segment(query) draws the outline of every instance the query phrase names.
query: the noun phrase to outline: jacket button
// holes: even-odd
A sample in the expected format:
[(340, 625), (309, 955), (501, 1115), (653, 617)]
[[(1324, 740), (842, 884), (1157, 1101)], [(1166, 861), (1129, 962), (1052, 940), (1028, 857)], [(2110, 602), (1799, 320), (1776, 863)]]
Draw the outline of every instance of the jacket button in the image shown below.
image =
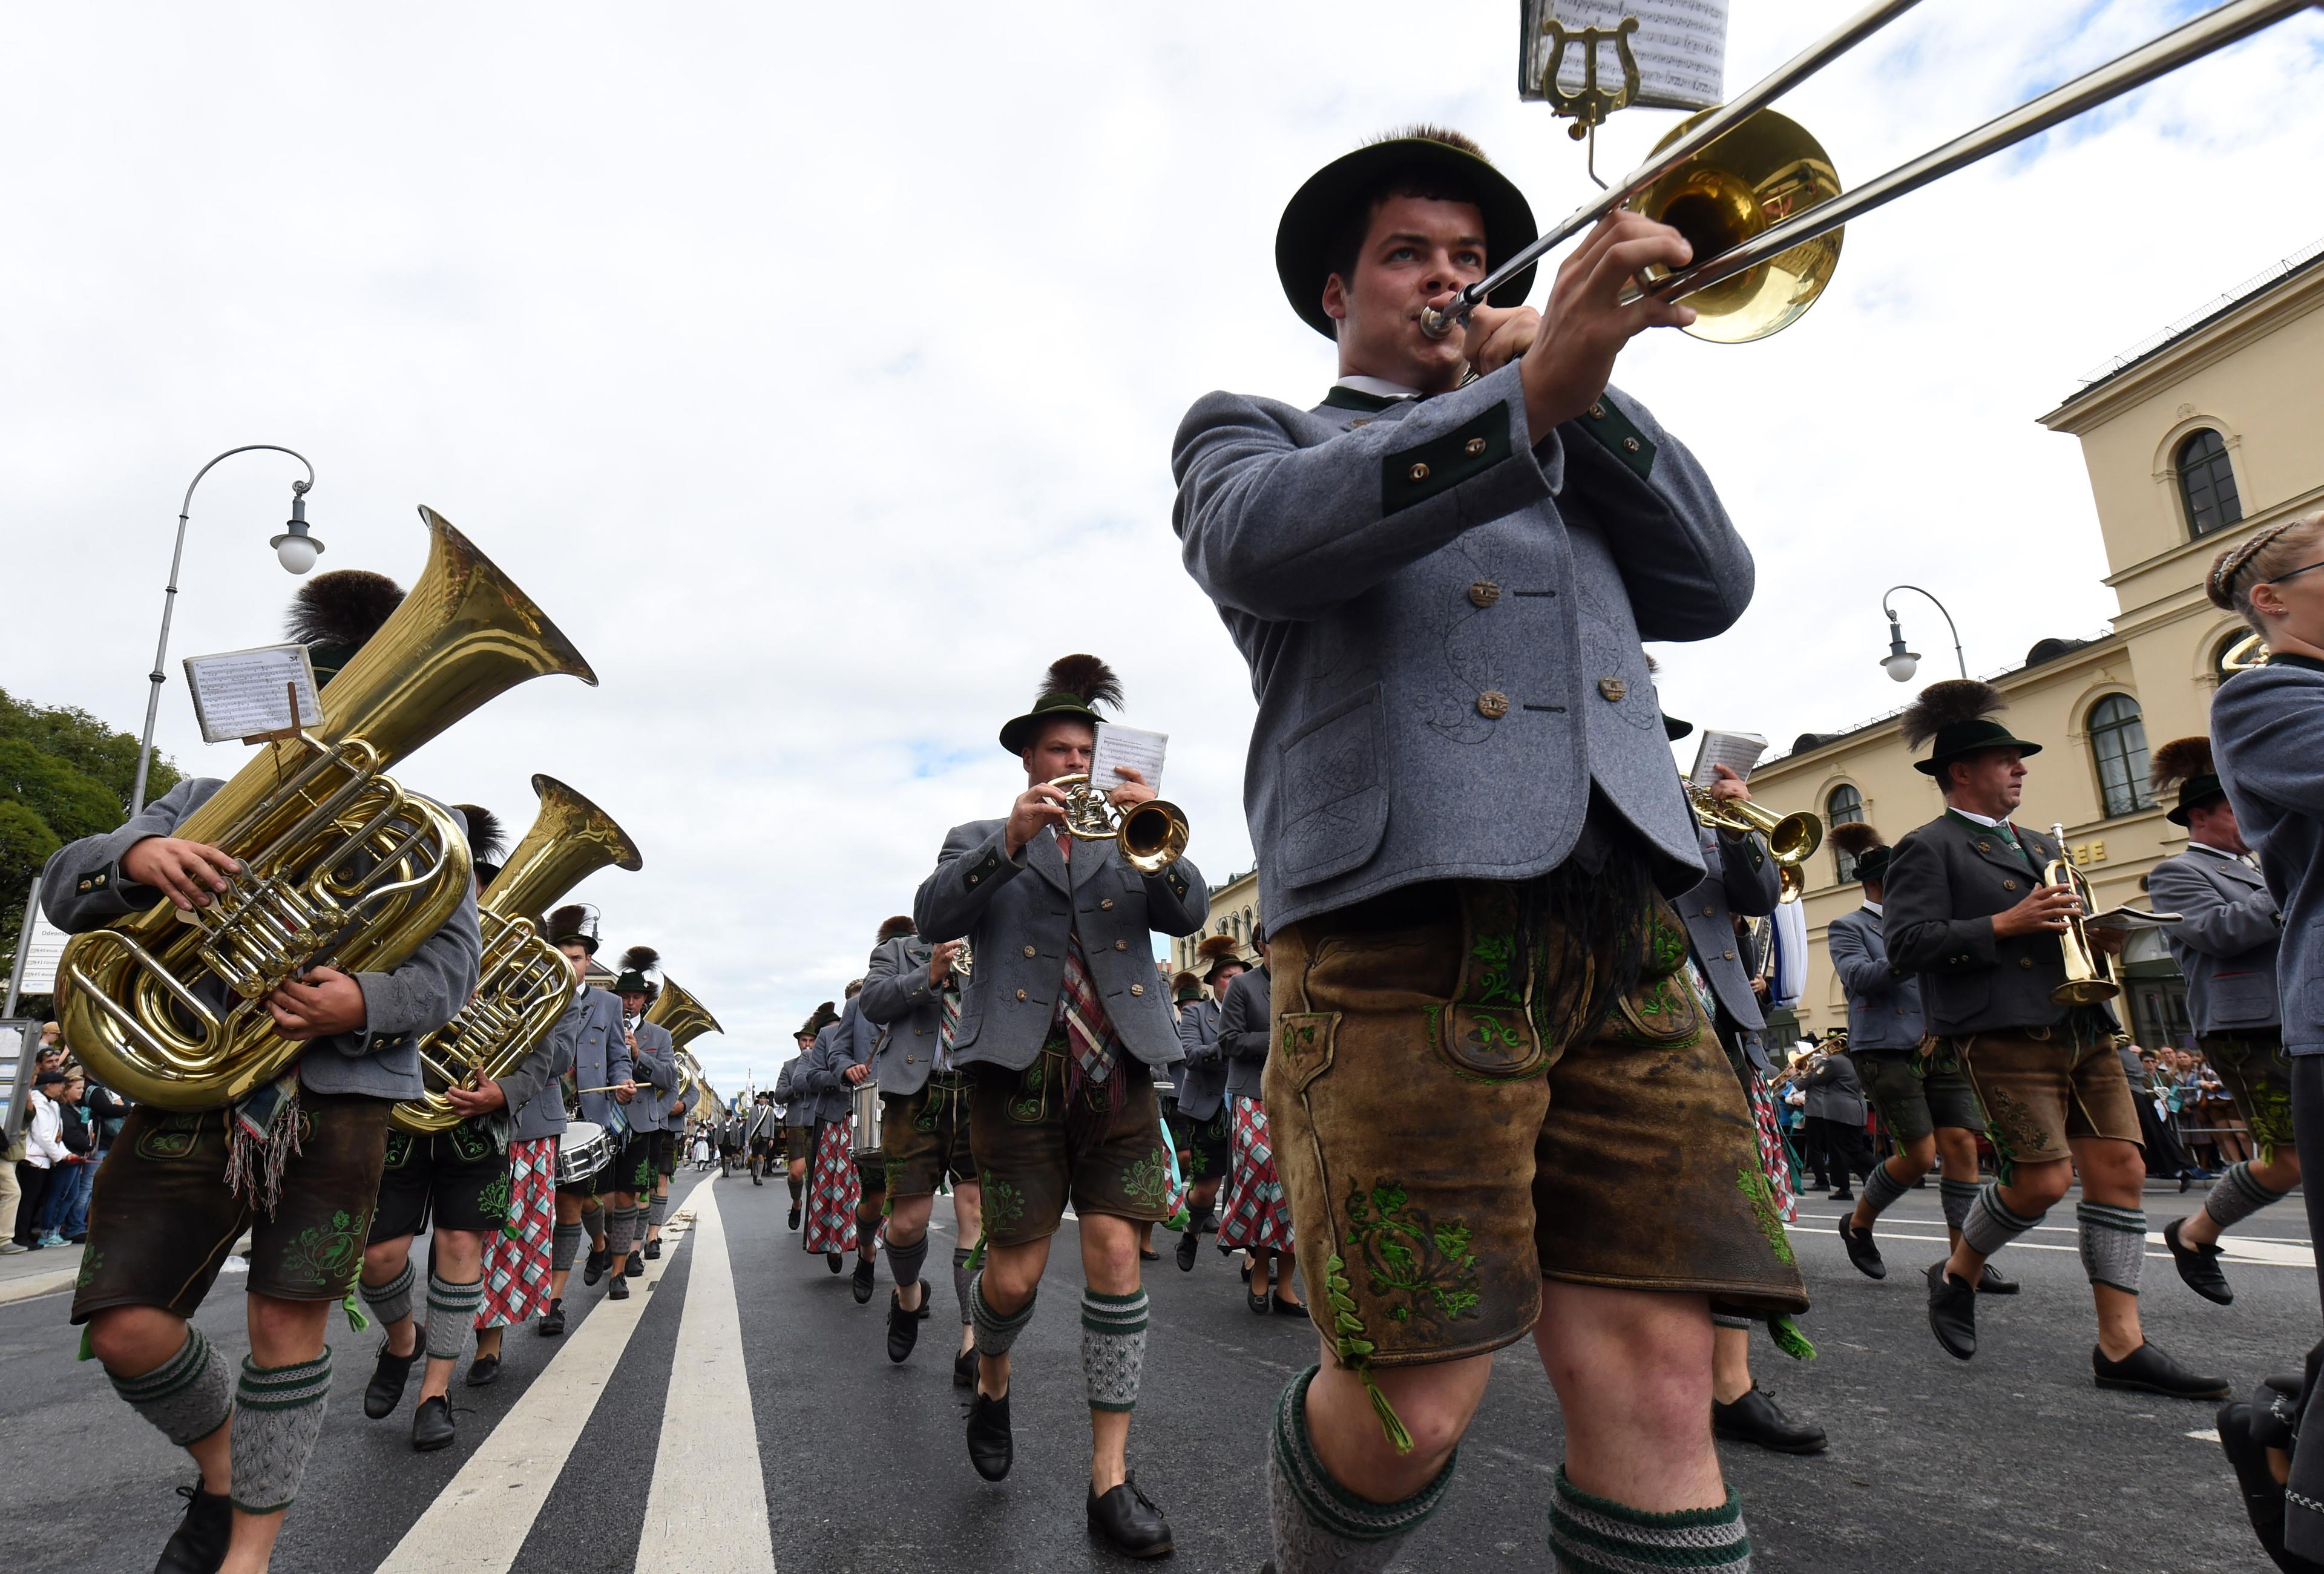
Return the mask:
[(2029, 970), (2034, 966), (2034, 960), (2030, 957), (2020, 957), (2020, 968)]
[(1486, 439), (1480, 437), (1469, 439), (1464, 446), (1464, 452), (1470, 456), (1474, 457), (1483, 455), (1487, 446)]
[(1509, 702), (1506, 694), (1497, 690), (1489, 690), (1480, 695), (1476, 702), (1476, 710), (1487, 719), (1499, 719), (1507, 714), (1509, 708)]
[(1134, 996), (1143, 996), (1145, 987), (1141, 984), (1134, 984), (1130, 986), (1130, 992)]
[(917, 1063), (917, 1057), (908, 1054), (905, 1057), (908, 1064)]
[(1108, 897), (1101, 899), (1100, 905), (1101, 910), (1111, 910), (1115, 905), (1113, 898)]
[(1627, 695), (1628, 688), (1626, 680), (1614, 677), (1608, 677), (1600, 678), (1597, 686), (1601, 696), (1609, 703), (1620, 703)]
[(1731, 950), (1727, 950), (1722, 954), (1725, 959), (1731, 960), (1735, 958), (1735, 953)]
[(1028, 944), (1022, 948), (1022, 954), (1028, 959), (1034, 959), (1037, 955), (1037, 950), (1033, 945)]
[(1119, 952), (1127, 950), (1126, 939), (1118, 939), (1114, 944), (1114, 948)]
[(1989, 852), (1992, 849), (1989, 842), (1981, 841), (1978, 845), (1978, 850), (1982, 853)]
[(1626, 451), (1632, 453), (1637, 453), (1640, 451), (1640, 442), (1635, 437), (1624, 437), (1622, 445)]
[(1429, 466), (1425, 463), (1416, 463), (1410, 466), (1407, 474), (1410, 481), (1416, 483), (1425, 481), (1430, 474)]
[(2014, 891), (2016, 888), (2016, 882), (2013, 879), (2004, 879), (2003, 888), (2006, 891)]
[(1481, 609), (1494, 605), (1501, 596), (1500, 586), (1489, 580), (1481, 579), (1472, 583), (1468, 591), (1468, 599), (1476, 606)]
[(1603, 419), (1606, 412), (1602, 401), (1591, 405), (1588, 413), (1591, 419)]
[(1016, 999), (1020, 1002), (1027, 999), (1027, 991), (1021, 988), (1016, 990)]
[(1715, 916), (1715, 908), (1711, 906), (1706, 906), (1702, 910), (1703, 916)]

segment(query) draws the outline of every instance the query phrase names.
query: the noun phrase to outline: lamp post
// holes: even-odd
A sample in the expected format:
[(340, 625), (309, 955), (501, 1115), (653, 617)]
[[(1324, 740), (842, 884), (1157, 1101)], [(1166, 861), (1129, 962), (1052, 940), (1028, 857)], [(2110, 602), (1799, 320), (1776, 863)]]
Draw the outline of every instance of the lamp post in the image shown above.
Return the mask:
[(1898, 591), (1913, 591), (1929, 600), (1943, 616), (1953, 637), (1953, 643), (1960, 676), (1966, 680), (1968, 676), (1957, 627), (1944, 605), (1936, 596), (1917, 585), (1899, 584), (1884, 593), (1881, 606), (1889, 622), (1889, 651), (1879, 662), (1891, 678), (1899, 684), (1910, 681), (1916, 673), (1920, 655), (1906, 649), (1896, 613), (1890, 605), (1889, 598)]
[(284, 453), (299, 460), (307, 471), (305, 479), (292, 483), (291, 516), (283, 531), (269, 540), (285, 571), (301, 576), (313, 567), (325, 544), (309, 533), (305, 513), (305, 498), (314, 483), (312, 464), (298, 452), (277, 445), (255, 444), (227, 449), (204, 465), (189, 483), (180, 510), (155, 657), (149, 677), (151, 685), (129, 814), (134, 818), (143, 807), (160, 695), (165, 681), (164, 665), (192, 496), (201, 479), (222, 460), (240, 453), (263, 450)]

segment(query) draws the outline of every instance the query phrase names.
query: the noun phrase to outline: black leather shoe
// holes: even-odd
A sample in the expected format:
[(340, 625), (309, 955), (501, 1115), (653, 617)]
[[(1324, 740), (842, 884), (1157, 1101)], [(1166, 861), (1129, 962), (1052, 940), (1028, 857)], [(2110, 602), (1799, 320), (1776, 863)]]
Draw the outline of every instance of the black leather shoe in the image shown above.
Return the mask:
[(1093, 1487), (1086, 1502), (1090, 1530), (1125, 1555), (1136, 1559), (1153, 1559), (1169, 1555), (1175, 1550), (1171, 1530), (1158, 1507), (1138, 1488), (1133, 1476), (1100, 1496)]
[(2191, 1399), (2226, 1399), (2231, 1389), (2227, 1379), (2194, 1374), (2150, 1342), (2145, 1342), (2121, 1361), (2109, 1360), (2099, 1348), (2093, 1347), (2093, 1364), (2096, 1384), (2102, 1388), (2149, 1392), (2167, 1396)]
[(979, 1367), (978, 1358), (973, 1348), (966, 1351), (959, 1352), (954, 1358), (953, 1380), (955, 1386), (971, 1387), (977, 1382)]
[(1008, 1395), (990, 1399), (979, 1391), (973, 1395), (966, 1429), (966, 1439), (972, 1464), (983, 1479), (998, 1482), (1008, 1475), (1014, 1457)]
[(1268, 1293), (1246, 1288), (1245, 1294), (1248, 1309), (1256, 1314), (1266, 1315), (1269, 1311), (1269, 1296)]
[(2018, 1282), (1999, 1273), (1988, 1260), (1983, 1266), (1976, 1290), (1981, 1294), (2013, 1295), (2019, 1293), (2020, 1285)]
[(1850, 1216), (1843, 1214), (1839, 1220), (1839, 1229), (1849, 1259), (1857, 1269), (1869, 1278), (1879, 1280), (1886, 1278), (1885, 1262), (1869, 1229), (1859, 1231), (1852, 1227)]
[(842, 1271), (844, 1265), (844, 1255), (837, 1252), (825, 1253), (825, 1260), (830, 1272), (835, 1275)]
[(364, 1409), (367, 1417), (374, 1420), (385, 1418), (398, 1407), (411, 1369), (420, 1356), (417, 1341), (411, 1355), (396, 1356), (383, 1341), (379, 1349), (375, 1369), (364, 1391)]
[(1288, 1300), (1281, 1296), (1279, 1293), (1269, 1293), (1269, 1308), (1273, 1315), (1304, 1318), (1309, 1317), (1309, 1309), (1304, 1302)]
[(633, 1248), (627, 1256), (623, 1276), (630, 1278), (642, 1277), (644, 1271), (644, 1254), (641, 1249)]
[(1854, 1201), (1854, 1192), (1843, 1187), (1831, 1192), (1828, 1200), (1834, 1202), (1850, 1202)]
[(1755, 1385), (1730, 1405), (1713, 1401), (1711, 1410), (1715, 1436), (1723, 1439), (1751, 1443), (1775, 1451), (1795, 1454), (1823, 1452), (1829, 1442), (1822, 1428), (1790, 1419), (1770, 1397)]
[(583, 1275), (585, 1285), (594, 1286), (604, 1277), (612, 1262), (610, 1248), (593, 1248), (586, 1257)]
[(923, 1279), (921, 1285), (922, 1308), (912, 1311), (905, 1311), (900, 1304), (900, 1290), (891, 1291), (890, 1307), (887, 1321), (886, 1350), (890, 1362), (900, 1364), (909, 1357), (916, 1345), (918, 1330), (918, 1325), (927, 1297), (927, 1283)]
[(628, 1299), (631, 1295), (625, 1275), (613, 1274), (608, 1281), (607, 1299), (616, 1301)]
[(1175, 1260), (1178, 1268), (1183, 1272), (1191, 1272), (1194, 1266), (1199, 1247), (1199, 1237), (1191, 1230), (1182, 1235), (1175, 1251)]
[(795, 1232), (800, 1228), (801, 1215), (801, 1209), (799, 1204), (793, 1202), (788, 1209), (787, 1220), (787, 1229)]
[(852, 1293), (857, 1304), (867, 1304), (872, 1298), (875, 1286), (875, 1269), (870, 1259), (859, 1258), (853, 1275)]
[(1926, 1269), (1929, 1301), (1928, 1317), (1932, 1331), (1944, 1349), (1958, 1359), (1968, 1360), (1976, 1353), (1977, 1340), (1975, 1323), (1976, 1293), (1971, 1284), (1948, 1273), (1942, 1259)]
[(447, 1397), (431, 1396), (422, 1400), (418, 1406), (412, 1425), (411, 1442), (415, 1451), (431, 1451), (450, 1446), (454, 1442), (456, 1435)]
[(552, 1300), (550, 1307), (538, 1321), (537, 1331), (540, 1337), (558, 1337), (566, 1330), (567, 1321), (561, 1298)]
[(644, 1246), (643, 1254), (648, 1260), (659, 1260), (661, 1255), (661, 1240), (657, 1238), (648, 1241)]
[(487, 1386), (497, 1381), (500, 1376), (501, 1358), (496, 1355), (479, 1355), (473, 1358), (465, 1376), (466, 1385), (472, 1386)]
[(2234, 1293), (2218, 1265), (2223, 1250), (2218, 1246), (2189, 1246), (2182, 1241), (2180, 1231), (2186, 1221), (2182, 1217), (2167, 1222), (2162, 1232), (2181, 1281), (2198, 1294), (2217, 1304), (2227, 1305), (2233, 1303)]
[(182, 1519), (164, 1547), (155, 1566), (155, 1574), (215, 1574), (222, 1566), (229, 1548), (232, 1524), (232, 1508), (229, 1496), (207, 1494), (197, 1486), (175, 1488), (188, 1502)]
[(2284, 1546), (2285, 1490), (2274, 1478), (2268, 1459), (2266, 1444), (2253, 1433), (2255, 1413), (2251, 1404), (2238, 1400), (2220, 1407), (2215, 1418), (2222, 1449), (2233, 1468), (2248, 1519), (2260, 1543), (2279, 1569), (2289, 1574), (2317, 1574), (2324, 1566), (2289, 1552)]
[(1144, 1262), (1156, 1262), (1160, 1260), (1160, 1255), (1158, 1251), (1149, 1248), (1141, 1247), (1139, 1251), (1140, 1260)]

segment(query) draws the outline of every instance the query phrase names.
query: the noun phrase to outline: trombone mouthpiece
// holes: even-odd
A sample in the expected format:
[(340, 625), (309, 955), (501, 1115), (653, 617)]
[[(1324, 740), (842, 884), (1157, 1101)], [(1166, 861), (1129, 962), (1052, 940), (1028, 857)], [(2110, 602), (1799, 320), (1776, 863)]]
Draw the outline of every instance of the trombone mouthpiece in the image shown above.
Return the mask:
[(1428, 337), (1440, 340), (1449, 336), (1455, 327), (1466, 325), (1471, 304), (1464, 295), (1457, 298), (1454, 305), (1448, 308), (1424, 308), (1419, 319), (1423, 332)]

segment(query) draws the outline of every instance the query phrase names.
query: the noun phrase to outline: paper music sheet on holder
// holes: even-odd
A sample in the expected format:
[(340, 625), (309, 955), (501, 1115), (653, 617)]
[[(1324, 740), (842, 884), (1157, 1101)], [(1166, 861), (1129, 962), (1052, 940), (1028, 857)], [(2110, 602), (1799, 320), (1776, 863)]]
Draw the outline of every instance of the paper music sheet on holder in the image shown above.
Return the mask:
[(1141, 773), (1148, 786), (1158, 794), (1167, 742), (1167, 733), (1146, 731), (1108, 723), (1098, 725), (1091, 768), (1092, 787), (1107, 792), (1122, 784), (1124, 779), (1117, 772), (1124, 765)]
[[(205, 742), (252, 740), (300, 726), (313, 727), (323, 717), (307, 646), (294, 642), (184, 658), (184, 667)], [(298, 713), (294, 721), (290, 695), (295, 686)]]
[[(1631, 38), (1631, 51), (1639, 70), (1640, 87), (1635, 104), (1641, 107), (1702, 109), (1723, 103), (1724, 54), (1729, 11), (1729, 0), (1523, 0), (1526, 31), (1521, 59), (1520, 97), (1530, 101), (1543, 98), (1540, 83), (1554, 45), (1541, 23), (1553, 17), (1570, 31), (1590, 26), (1611, 31), (1627, 16), (1636, 16), (1640, 25)], [(1582, 49), (1570, 47), (1560, 68), (1559, 85), (1569, 91), (1580, 88), (1585, 80)], [(1618, 89), (1622, 79), (1614, 48), (1609, 44), (1600, 49), (1598, 80), (1601, 87)]]
[(1716, 778), (1714, 766), (1724, 764), (1746, 779), (1769, 745), (1763, 735), (1706, 729), (1700, 741), (1697, 756), (1688, 778), (1697, 786), (1708, 788)]

